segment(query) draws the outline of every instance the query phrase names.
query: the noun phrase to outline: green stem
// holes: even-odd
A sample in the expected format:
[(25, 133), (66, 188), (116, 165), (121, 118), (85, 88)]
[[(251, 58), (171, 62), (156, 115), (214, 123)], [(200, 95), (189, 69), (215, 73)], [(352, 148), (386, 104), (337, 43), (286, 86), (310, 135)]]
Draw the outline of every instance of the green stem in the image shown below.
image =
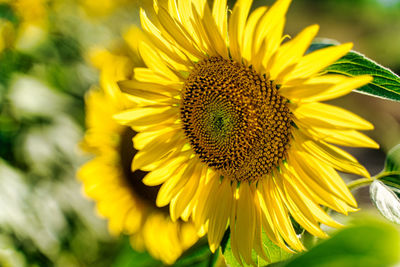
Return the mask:
[(308, 249), (312, 248), (315, 244), (316, 242), (316, 237), (312, 235), (306, 231), (305, 230), (302, 236), (302, 239), (304, 246)]
[(347, 184), (347, 187), (350, 189), (348, 190), (353, 190), (357, 188), (371, 184), (374, 180), (383, 178), (388, 176), (395, 175), (400, 175), (400, 171), (392, 171), (390, 172), (382, 172), (373, 177), (369, 178), (361, 178), (351, 182)]
[(348, 190), (353, 190), (362, 186), (368, 185), (372, 183), (375, 179), (375, 177), (371, 178), (362, 178), (351, 182), (347, 184), (347, 187), (350, 189)]
[(382, 172), (376, 175), (374, 179), (381, 179), (381, 178), (393, 175), (400, 175), (400, 171), (390, 171), (388, 172)]

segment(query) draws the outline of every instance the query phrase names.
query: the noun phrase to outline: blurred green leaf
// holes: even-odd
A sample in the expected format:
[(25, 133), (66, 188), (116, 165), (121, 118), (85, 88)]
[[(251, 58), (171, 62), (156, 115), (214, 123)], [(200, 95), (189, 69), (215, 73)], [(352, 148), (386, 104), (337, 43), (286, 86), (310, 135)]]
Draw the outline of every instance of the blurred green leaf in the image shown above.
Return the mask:
[(20, 129), (20, 127), (19, 123), (12, 118), (7, 116), (0, 115), (0, 158), (2, 158), (10, 162), (14, 161), (13, 155), (14, 157), (14, 152), (15, 138), (17, 135)]
[(61, 61), (64, 64), (69, 64), (74, 63), (82, 59), (81, 52), (81, 48), (77, 40), (70, 37), (62, 34), (56, 33), (57, 34), (52, 34), (50, 38), (55, 47), (56, 48)]
[(15, 51), (7, 50), (0, 54), (0, 83), (7, 85), (11, 77), (12, 73), (17, 72), (25, 73), (29, 71), (33, 65), (33, 61), (32, 57), (22, 53)]
[(73, 65), (71, 64), (79, 63), (83, 60), (82, 55), (81, 47), (78, 41), (72, 37), (58, 32), (53, 32), (48, 35), (48, 38), (45, 39), (37, 46), (32, 54), (34, 55), (37, 61), (42, 62), (47, 64), (62, 63), (62, 67)]
[(209, 249), (208, 243), (206, 242), (205, 242), (197, 244), (183, 254), (176, 262), (173, 266), (176, 267), (184, 267), (188, 266), (199, 267), (209, 267), (214, 266), (215, 263), (218, 257), (218, 253), (213, 254)]
[[(354, 76), (367, 74), (372, 76), (374, 78), (372, 82), (356, 90), (358, 92), (390, 100), (400, 101), (400, 77), (388, 69), (359, 53), (351, 50), (349, 53), (328, 67), (324, 72), (329, 73), (342, 74), (348, 76)], [(308, 52), (310, 52), (333, 45), (332, 43), (315, 43), (309, 48)]]
[(0, 18), (3, 19), (10, 21), (15, 24), (19, 23), (18, 22), (18, 19), (10, 5), (3, 3), (1, 4), (0, 5)]
[[(185, 252), (172, 266), (177, 267), (213, 267), (218, 257), (218, 254), (214, 254), (209, 250), (207, 242), (200, 242)], [(113, 267), (131, 267), (133, 266), (150, 267), (167, 266), (161, 262), (155, 259), (149, 254), (146, 252), (139, 252), (132, 249), (129, 242), (128, 238), (126, 238), (123, 244), (119, 254), (114, 262)]]
[[(270, 240), (268, 238), (264, 232), (262, 234), (262, 239), (267, 257), (271, 260), (270, 261), (266, 261), (259, 256), (253, 249), (252, 254), (252, 258), (253, 262), (257, 264), (257, 266), (265, 266), (269, 264), (282, 261), (287, 259), (293, 255), (285, 251), (276, 245)], [(226, 239), (226, 243), (222, 243), (221, 248), (227, 264), (232, 267), (249, 266), (253, 265), (247, 265), (243, 260), (242, 264), (238, 262), (233, 253), (231, 247), (230, 241), (230, 237), (223, 237)]]
[(133, 250), (131, 246), (128, 238), (125, 238), (122, 246), (119, 253), (114, 262), (112, 266), (113, 267), (130, 267), (134, 266), (149, 267), (153, 267), (164, 266), (161, 262), (153, 258), (146, 252), (140, 252)]
[(360, 225), (353, 226), (342, 230), (333, 235), (330, 239), (323, 241), (305, 253), (294, 257), (288, 261), (271, 265), (276, 266), (294, 267), (303, 266), (312, 267), (316, 266), (321, 267), (334, 267), (338, 266), (343, 267), (374, 267), (391, 266), (398, 262), (400, 258), (400, 240), (398, 231), (392, 226), (385, 223), (374, 221), (364, 222)]

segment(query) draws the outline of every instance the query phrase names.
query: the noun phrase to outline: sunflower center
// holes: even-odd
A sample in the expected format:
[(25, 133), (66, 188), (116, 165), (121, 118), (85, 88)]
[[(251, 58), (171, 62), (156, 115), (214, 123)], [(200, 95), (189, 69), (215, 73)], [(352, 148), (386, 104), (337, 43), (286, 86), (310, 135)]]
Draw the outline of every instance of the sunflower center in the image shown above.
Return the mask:
[(169, 214), (169, 210), (168, 206), (160, 208), (156, 206), (156, 199), (160, 186), (156, 186), (150, 187), (143, 184), (142, 180), (148, 172), (138, 170), (134, 172), (131, 171), (131, 165), (133, 158), (137, 151), (134, 149), (132, 139), (136, 133), (131, 128), (127, 127), (122, 133), (120, 137), (120, 149), (119, 151), (123, 174), (125, 181), (132, 191), (132, 193), (150, 206), (158, 210), (161, 210), (167, 214)]
[(238, 181), (256, 181), (272, 171), (274, 167), (278, 166), (285, 157), (289, 142), (292, 115), (289, 110), (286, 99), (279, 95), (276, 87), (273, 82), (268, 80), (250, 68), (236, 62), (218, 57), (212, 57), (196, 64), (185, 83), (182, 96), (181, 117), (185, 133), (193, 149), (202, 161), (222, 174)]

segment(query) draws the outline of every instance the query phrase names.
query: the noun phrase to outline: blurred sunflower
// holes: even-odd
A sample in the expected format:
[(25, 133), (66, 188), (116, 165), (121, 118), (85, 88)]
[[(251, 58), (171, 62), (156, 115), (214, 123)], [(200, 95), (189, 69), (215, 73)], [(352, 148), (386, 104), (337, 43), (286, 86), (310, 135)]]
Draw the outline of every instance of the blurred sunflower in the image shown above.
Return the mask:
[(80, 2), (83, 8), (87, 14), (94, 17), (105, 16), (111, 14), (116, 8), (130, 4), (136, 2), (136, 0), (80, 0)]
[(133, 78), (119, 83), (122, 90), (130, 95), (137, 105), (114, 116), (123, 124), (131, 126), (138, 134), (132, 139), (137, 150), (132, 163), (132, 169), (149, 171), (142, 181), (149, 186), (162, 185), (158, 192), (156, 203), (160, 208), (169, 204), (171, 219), (176, 220), (180, 217), (185, 220), (192, 216), (200, 235), (207, 232), (210, 249), (214, 252), (218, 247), (226, 229), (230, 227), (232, 251), (237, 259), (251, 264), (252, 249), (267, 260), (261, 238), (262, 231), (276, 244), (289, 251), (302, 251), (304, 247), (294, 229), (292, 218), (313, 236), (326, 237), (319, 223), (334, 227), (340, 226), (320, 206), (325, 206), (344, 214), (356, 210), (357, 203), (336, 170), (369, 177), (369, 173), (351, 155), (334, 145), (378, 148), (377, 143), (356, 130), (371, 130), (373, 125), (349, 111), (319, 102), (342, 96), (371, 81), (369, 76), (348, 77), (337, 75), (323, 75), (322, 70), (347, 53), (352, 47), (351, 43), (326, 48), (304, 55), (318, 30), (317, 24), (307, 27), (294, 38), (284, 42), (283, 29), (290, 0), (279, 0), (269, 8), (261, 6), (248, 15), (253, 1), (237, 0), (228, 21), (227, 0), (214, 0), (212, 11), (206, 1), (171, 0), (165, 5), (154, 4), (156, 15), (153, 23), (141, 9), (141, 25), (149, 40), (140, 43), (138, 50), (148, 68), (135, 68)]
[(23, 23), (36, 24), (43, 24), (46, 19), (47, 19), (47, 15), (49, 2), (48, 0), (15, 0), (10, 2), (13, 8), (18, 15), (22, 20)]
[(8, 31), (8, 39), (13, 41), (9, 46), (15, 47), (17, 50), (26, 52), (35, 47), (43, 41), (47, 35), (48, 25), (48, 17), (51, 6), (48, 0), (0, 0), (0, 4), (2, 2), (8, 4), (12, 9), (18, 19), (18, 25), (12, 32)]
[(155, 207), (155, 199), (158, 188), (144, 186), (141, 180), (146, 173), (139, 171), (132, 173), (130, 166), (135, 152), (132, 142), (132, 138), (135, 134), (131, 128), (117, 124), (112, 117), (115, 113), (120, 112), (123, 108), (132, 107), (131, 102), (121, 94), (115, 81), (130, 77), (133, 68), (130, 58), (114, 55), (107, 52), (101, 52), (98, 56), (101, 60), (94, 59), (101, 69), (101, 89), (92, 89), (88, 94), (86, 100), (86, 117), (87, 131), (82, 145), (86, 151), (91, 152), (96, 156), (82, 167), (78, 174), (83, 183), (86, 194), (97, 202), (97, 209), (100, 214), (109, 220), (109, 232), (116, 234), (125, 233), (131, 235), (131, 243), (134, 248), (139, 250), (146, 249), (156, 258), (168, 264), (173, 263), (183, 252), (197, 241), (197, 236), (193, 224), (180, 221), (172, 222), (167, 210)]
[(8, 48), (12, 47), (14, 41), (15, 35), (15, 30), (11, 22), (4, 20), (0, 19), (0, 53), (4, 50)]

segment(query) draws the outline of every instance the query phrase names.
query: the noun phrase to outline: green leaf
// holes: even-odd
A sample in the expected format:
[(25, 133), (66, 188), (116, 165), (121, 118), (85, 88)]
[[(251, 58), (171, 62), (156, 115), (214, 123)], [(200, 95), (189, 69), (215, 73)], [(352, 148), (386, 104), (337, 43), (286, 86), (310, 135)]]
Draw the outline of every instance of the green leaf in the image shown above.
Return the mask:
[(4, 19), (10, 21), (15, 24), (19, 23), (18, 22), (18, 19), (10, 5), (3, 3), (1, 3), (0, 6), (0, 19)]
[[(214, 266), (218, 258), (218, 254), (214, 254), (210, 251), (208, 247), (208, 243), (201, 240), (191, 248), (182, 254), (181, 257), (171, 266), (178, 267), (210, 267)], [(140, 252), (133, 250), (131, 246), (128, 238), (125, 238), (119, 253), (114, 261), (112, 267), (130, 267), (134, 266), (149, 267), (157, 267), (165, 266), (167, 265), (158, 260), (154, 259), (151, 255), (146, 252)]]
[(372, 201), (382, 215), (389, 220), (395, 223), (400, 224), (400, 200), (393, 190), (398, 190), (395, 188), (391, 188), (387, 186), (382, 182), (376, 179), (370, 186), (370, 196)]
[[(272, 263), (283, 261), (291, 257), (293, 254), (286, 252), (269, 240), (265, 233), (263, 231), (262, 235), (262, 239), (267, 257), (271, 260), (270, 261), (266, 261), (263, 259), (253, 250), (252, 254), (252, 258), (253, 262), (259, 266), (265, 266)], [(225, 258), (226, 263), (231, 267), (238, 267), (242, 266), (249, 267), (253, 265), (247, 265), (243, 260), (242, 263), (239, 263), (233, 254), (231, 247), (230, 240), (230, 236), (227, 240), (226, 245), (222, 246), (221, 244), (222, 251)]]
[(199, 267), (210, 267), (214, 266), (216, 262), (218, 257), (217, 253), (213, 254), (209, 249), (208, 244), (207, 242), (201, 242), (200, 240), (200, 242), (191, 248), (182, 255), (176, 262), (173, 266), (176, 267), (184, 267), (188, 266)]
[(159, 267), (164, 266), (161, 262), (153, 258), (146, 252), (140, 252), (133, 250), (131, 246), (128, 238), (125, 238), (122, 246), (119, 253), (114, 261), (114, 262), (111, 267), (129, 267), (133, 266), (150, 267)]
[(330, 239), (323, 241), (305, 253), (295, 257), (288, 261), (277, 264), (271, 266), (279, 266), (292, 267), (303, 266), (312, 267), (316, 266), (321, 267), (362, 267), (366, 266), (371, 267), (391, 266), (400, 260), (400, 240), (398, 231), (392, 226), (385, 223), (374, 221), (365, 221), (360, 225), (356, 225), (340, 231), (333, 235)]
[(370, 196), (372, 201), (377, 208), (384, 217), (393, 222), (400, 224), (400, 144), (390, 150), (387, 155), (385, 163), (385, 167), (381, 173), (376, 176), (380, 180), (376, 180), (371, 184), (370, 189)]
[(394, 147), (388, 152), (387, 157), (385, 163), (385, 171), (387, 172), (396, 171), (400, 171), (400, 144), (399, 144)]
[(29, 71), (33, 65), (34, 61), (31, 57), (25, 54), (10, 50), (4, 50), (0, 55), (0, 83), (7, 85), (11, 77), (14, 72), (18, 72), (25, 73)]
[[(329, 73), (342, 74), (348, 76), (354, 76), (366, 74), (370, 75), (374, 78), (372, 82), (354, 91), (361, 93), (396, 101), (400, 101), (400, 77), (388, 69), (380, 65), (374, 61), (355, 51), (350, 51), (349, 53), (328, 67), (324, 72)], [(330, 43), (315, 43), (310, 46), (308, 53), (331, 45), (334, 45)]]
[(337, 45), (338, 43), (332, 40), (328, 39), (324, 39), (319, 42), (312, 43), (306, 52), (306, 54), (308, 54), (317, 50), (325, 48), (330, 46)]
[(388, 153), (385, 162), (385, 166), (383, 171), (378, 175), (380, 180), (387, 186), (399, 197), (400, 197), (400, 144), (398, 144), (398, 145), (392, 148)]
[(400, 174), (398, 175), (392, 175), (384, 176), (381, 178), (378, 179), (383, 182), (388, 188), (400, 198)]
[(56, 49), (60, 58), (60, 61), (64, 64), (70, 64), (78, 62), (80, 60), (82, 60), (81, 49), (80, 45), (77, 40), (69, 36), (58, 33), (53, 33), (50, 37), (50, 39), (52, 43)]

